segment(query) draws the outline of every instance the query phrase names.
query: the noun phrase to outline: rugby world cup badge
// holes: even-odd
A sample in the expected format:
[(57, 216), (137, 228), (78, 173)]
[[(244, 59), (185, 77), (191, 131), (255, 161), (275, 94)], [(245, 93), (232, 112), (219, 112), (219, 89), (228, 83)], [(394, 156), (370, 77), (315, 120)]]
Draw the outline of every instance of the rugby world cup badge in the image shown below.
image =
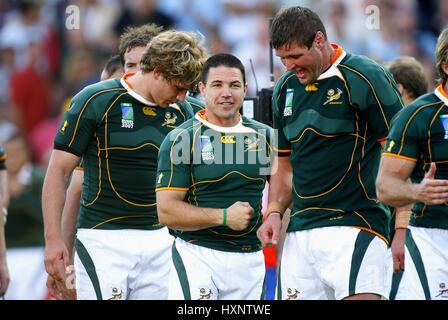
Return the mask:
[(444, 114), (446, 115), (440, 115), (440, 119), (445, 132), (444, 137), (444, 139), (448, 139), (448, 114)]
[(131, 103), (121, 103), (120, 106), (121, 106), (122, 120), (122, 128), (133, 128), (134, 124), (134, 115), (133, 108)]
[(202, 161), (213, 161), (214, 159), (214, 151), (213, 146), (211, 140), (209, 136), (200, 136), (201, 154)]

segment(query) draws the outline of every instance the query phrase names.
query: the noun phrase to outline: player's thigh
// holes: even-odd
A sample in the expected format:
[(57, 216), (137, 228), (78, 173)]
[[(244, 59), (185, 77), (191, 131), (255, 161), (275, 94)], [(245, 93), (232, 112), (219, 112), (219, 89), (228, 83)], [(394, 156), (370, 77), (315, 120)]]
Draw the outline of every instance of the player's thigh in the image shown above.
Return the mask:
[(278, 279), (276, 297), (279, 300), (303, 300), (301, 299), (324, 300), (329, 299), (328, 293), (315, 271), (308, 247), (310, 230), (295, 232), (288, 232), (285, 239)]
[(140, 245), (140, 253), (141, 259), (139, 267), (132, 270), (129, 277), (129, 286), (131, 289), (128, 299), (139, 299), (164, 300), (168, 298), (168, 279), (170, 271), (171, 261), (171, 254), (174, 238), (168, 232), (167, 228), (163, 228), (157, 230), (141, 231), (140, 240), (138, 241)]
[(406, 238), (406, 248), (405, 271), (402, 282), (403, 281), (406, 289), (405, 298), (414, 300), (433, 299), (439, 299), (444, 300), (448, 298), (448, 267), (446, 261), (448, 261), (448, 252), (446, 249), (448, 245), (448, 230), (433, 228), (428, 228), (414, 227), (410, 226)]
[(266, 271), (263, 252), (261, 250), (256, 252), (215, 252), (215, 255), (220, 256), (218, 264), (212, 268), (220, 271), (215, 274), (214, 280), (219, 292), (218, 300), (261, 300), (265, 299), (265, 287)]
[(76, 251), (75, 258), (76, 282), (77, 296), (78, 300), (117, 300), (126, 299), (128, 292), (127, 277), (132, 267), (135, 263), (133, 254), (126, 253), (125, 248), (119, 248), (115, 244), (108, 241), (111, 237), (110, 232), (115, 232), (110, 230), (88, 230), (82, 229), (77, 231), (77, 238), (75, 242)]
[(315, 257), (319, 276), (326, 285), (332, 288), (335, 299), (343, 299), (350, 296), (365, 294), (374, 294), (380, 297), (388, 298), (389, 294), (389, 286), (387, 282), (387, 269), (388, 265), (387, 254), (387, 245), (381, 238), (369, 232), (352, 227), (328, 227), (315, 229), (312, 242), (312, 250), (316, 252)]
[(173, 244), (172, 257), (172, 265), (169, 277), (169, 283), (168, 298), (171, 300), (216, 300), (218, 296), (218, 291), (212, 279), (213, 271), (211, 264), (214, 260), (209, 255), (206, 249), (186, 242), (181, 239), (177, 238)]

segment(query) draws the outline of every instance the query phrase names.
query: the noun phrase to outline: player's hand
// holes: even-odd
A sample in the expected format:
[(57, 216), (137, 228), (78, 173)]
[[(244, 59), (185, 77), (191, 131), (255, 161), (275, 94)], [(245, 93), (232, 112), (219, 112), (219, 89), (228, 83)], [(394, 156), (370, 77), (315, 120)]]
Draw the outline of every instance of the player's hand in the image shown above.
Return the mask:
[(429, 171), (425, 174), (424, 178), (417, 187), (416, 193), (416, 197), (419, 202), (423, 202), (427, 205), (439, 205), (448, 202), (448, 180), (442, 179), (435, 179), (436, 165), (435, 163), (431, 163)]
[(408, 229), (400, 228), (395, 230), (395, 233), (392, 241), (391, 248), (393, 260), (393, 271), (396, 273), (402, 271), (404, 271), (405, 267), (405, 248), (406, 230)]
[(227, 225), (230, 229), (238, 231), (244, 230), (248, 225), (251, 217), (254, 211), (248, 202), (242, 202), (238, 201), (228, 208), (227, 209)]
[(260, 227), (257, 232), (257, 236), (263, 245), (264, 246), (276, 245), (278, 244), (280, 232), (282, 224), (280, 213), (272, 212), (267, 218)]
[(67, 249), (63, 241), (59, 239), (60, 240), (47, 241), (45, 248), (45, 259), (44, 257), (45, 268), (48, 274), (56, 281), (65, 281), (65, 270), (69, 265), (70, 261), (70, 257)]
[(53, 297), (57, 300), (76, 300), (76, 290), (73, 285), (72, 287), (73, 284), (68, 282), (67, 278), (62, 281), (57, 281), (52, 277), (48, 275), (46, 284), (50, 294)]
[(0, 296), (3, 296), (6, 292), (7, 289), (9, 285), (10, 280), (9, 275), (8, 268), (6, 263), (6, 259), (2, 259), (4, 260), (0, 260)]

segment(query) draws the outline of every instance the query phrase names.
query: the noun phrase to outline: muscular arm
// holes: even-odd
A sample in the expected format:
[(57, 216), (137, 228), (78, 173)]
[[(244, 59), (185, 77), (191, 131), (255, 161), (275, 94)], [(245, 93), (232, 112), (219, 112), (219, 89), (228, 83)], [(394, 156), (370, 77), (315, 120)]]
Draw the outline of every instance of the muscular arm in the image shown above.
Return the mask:
[[(157, 192), (157, 209), (160, 223), (166, 225), (170, 228), (185, 231), (193, 231), (218, 226), (223, 224), (223, 209), (209, 208), (204, 208), (191, 205), (183, 201), (187, 191), (169, 190), (161, 190)], [(253, 211), (249, 204), (245, 202), (236, 202), (227, 209), (227, 220), (226, 225), (233, 230), (243, 230), (248, 224)]]
[[(53, 150), (44, 182), (42, 194), (42, 205), (44, 221), (44, 230), (46, 246), (45, 249), (45, 264), (47, 272), (57, 280), (62, 280), (64, 274), (63, 267), (69, 266), (69, 257), (67, 249), (62, 242), (61, 229), (61, 217), (64, 204), (68, 181), (73, 170), (78, 163), (80, 158), (72, 154), (63, 151)], [(63, 260), (63, 264), (59, 263)]]
[(442, 204), (448, 201), (448, 180), (435, 179), (436, 164), (432, 163), (430, 169), (425, 175), (424, 179), (418, 184), (411, 182), (409, 178), (415, 166), (415, 162), (409, 160), (388, 156), (382, 156), (376, 183), (377, 195), (379, 201), (396, 207), (404, 206), (416, 202), (422, 202), (428, 205)]

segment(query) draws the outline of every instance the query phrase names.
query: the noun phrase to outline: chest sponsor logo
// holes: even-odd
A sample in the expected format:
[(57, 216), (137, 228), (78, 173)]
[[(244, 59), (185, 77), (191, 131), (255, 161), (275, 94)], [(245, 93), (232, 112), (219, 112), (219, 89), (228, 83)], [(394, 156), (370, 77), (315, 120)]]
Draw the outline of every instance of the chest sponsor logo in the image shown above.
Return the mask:
[(120, 106), (121, 106), (122, 118), (122, 128), (126, 128), (130, 129), (134, 127), (134, 115), (133, 108), (131, 103), (121, 103)]
[(333, 89), (329, 89), (327, 92), (327, 99), (324, 104), (324, 105), (331, 104), (342, 104), (342, 102), (340, 101), (336, 101), (339, 100), (341, 98), (342, 94), (342, 90), (338, 88), (337, 87), (336, 91)]
[(149, 107), (143, 107), (143, 113), (148, 116), (153, 116), (151, 117), (157, 116), (156, 109), (157, 108)]
[(292, 109), (294, 97), (294, 89), (290, 88), (288, 88), (286, 93), (285, 102), (285, 107), (283, 113), (283, 115), (284, 117), (293, 115), (292, 114)]
[(234, 136), (222, 136), (221, 138), (221, 142), (224, 144), (235, 144), (236, 142), (236, 137)]
[(176, 128), (175, 124), (176, 124), (177, 119), (177, 115), (174, 113), (170, 111), (167, 111), (165, 114), (165, 122), (161, 125), (170, 128)]
[(308, 84), (305, 88), (305, 91), (309, 92), (313, 92), (318, 90), (317, 85), (319, 84), (316, 82), (312, 84)]
[(200, 136), (201, 151), (201, 155), (202, 161), (210, 161), (214, 160), (214, 151), (213, 146), (211, 140), (209, 136)]
[(440, 119), (442, 123), (442, 125), (445, 131), (444, 139), (448, 139), (448, 115), (442, 115), (441, 114)]

